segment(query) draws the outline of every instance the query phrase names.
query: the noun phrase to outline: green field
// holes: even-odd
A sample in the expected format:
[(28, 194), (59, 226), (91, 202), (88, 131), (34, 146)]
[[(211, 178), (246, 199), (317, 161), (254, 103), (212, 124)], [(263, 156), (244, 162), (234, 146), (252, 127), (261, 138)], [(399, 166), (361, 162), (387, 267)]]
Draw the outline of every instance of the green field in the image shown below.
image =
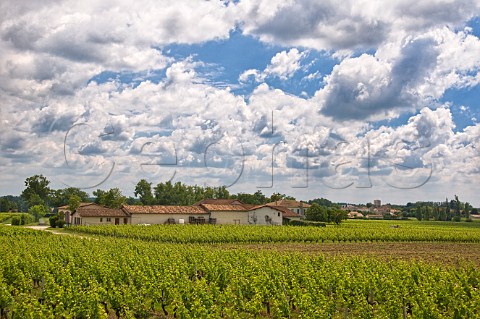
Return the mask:
[(407, 221), (377, 221), (351, 220), (338, 225), (329, 225), (325, 228), (321, 227), (309, 227), (287, 226), (278, 227), (266, 226), (206, 225), (152, 225), (148, 226), (130, 225), (117, 226), (113, 225), (107, 226), (85, 226), (68, 228), (68, 232), (137, 239), (168, 243), (253, 243), (286, 242), (359, 242), (385, 241), (392, 242), (419, 241), (464, 242), (480, 243), (480, 223), (429, 222)]
[[(478, 254), (478, 224), (472, 224), (366, 221), (349, 221), (338, 227), (279, 227), (196, 225), (89, 227), (68, 230), (69, 236), (17, 227), (0, 226), (0, 318), (340, 318), (480, 318), (480, 278), (478, 264), (465, 260), (454, 264), (397, 258), (379, 258), (366, 254), (375, 247), (420, 247), (463, 247)], [(360, 250), (353, 254), (331, 254), (326, 252), (353, 248)], [(417, 241), (422, 232), (421, 242), (409, 242), (409, 237)], [(294, 239), (299, 235), (307, 236), (308, 240)]]
[(20, 218), (23, 216), (30, 215), (26, 213), (12, 212), (0, 212), (0, 224), (10, 224), (12, 219), (13, 218), (18, 217), (16, 218)]

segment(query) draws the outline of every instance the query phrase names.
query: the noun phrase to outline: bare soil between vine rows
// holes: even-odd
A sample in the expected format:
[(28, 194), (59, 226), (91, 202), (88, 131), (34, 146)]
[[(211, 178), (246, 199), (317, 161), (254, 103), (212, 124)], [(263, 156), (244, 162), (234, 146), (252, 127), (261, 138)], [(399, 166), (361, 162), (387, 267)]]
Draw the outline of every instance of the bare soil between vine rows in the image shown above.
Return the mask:
[(295, 252), (299, 253), (324, 255), (329, 256), (367, 256), (381, 259), (412, 260), (437, 263), (439, 264), (460, 265), (465, 263), (473, 263), (476, 267), (480, 267), (480, 243), (459, 243), (437, 242), (364, 242), (360, 243), (282, 243), (260, 244), (221, 244), (215, 245), (219, 248), (226, 249), (250, 249), (258, 251), (272, 251), (290, 253)]

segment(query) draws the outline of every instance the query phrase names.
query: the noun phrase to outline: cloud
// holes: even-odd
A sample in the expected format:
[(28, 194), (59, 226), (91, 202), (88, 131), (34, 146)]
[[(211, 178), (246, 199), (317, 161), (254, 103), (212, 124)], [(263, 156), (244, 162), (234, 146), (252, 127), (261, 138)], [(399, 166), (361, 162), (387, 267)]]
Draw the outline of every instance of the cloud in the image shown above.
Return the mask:
[(306, 56), (307, 52), (301, 52), (296, 48), (292, 48), (287, 52), (286, 50), (278, 53), (274, 56), (272, 58), (269, 65), (261, 72), (259, 70), (251, 69), (244, 71), (239, 77), (239, 82), (247, 82), (250, 77), (254, 78), (256, 82), (263, 82), (268, 77), (277, 77), (282, 80), (286, 80), (294, 75), (301, 67), (301, 60)]
[(321, 113), (337, 119), (377, 120), (399, 116), (403, 112), (416, 110), (426, 106), (433, 106), (449, 87), (467, 87), (477, 84), (479, 60), (478, 56), (472, 56), (472, 52), (480, 52), (480, 40), (463, 31), (455, 32), (448, 29), (441, 29), (424, 34), (415, 38), (407, 39), (401, 46), (397, 43), (388, 43), (382, 46), (374, 55), (364, 54), (358, 57), (350, 57), (343, 60), (333, 68), (332, 73), (325, 77), (325, 86), (317, 92), (315, 98), (319, 104)]
[(293, 75), (296, 71), (300, 69), (300, 60), (307, 54), (304, 52), (300, 53), (297, 48), (291, 48), (288, 52), (284, 51), (276, 54), (271, 60), (271, 64), (267, 66), (264, 72), (268, 75), (277, 76), (281, 79), (285, 80)]
[(431, 29), (446, 26), (455, 27), (462, 24), (479, 13), (480, 4), (476, 0), (458, 1), (452, 1), (440, 0), (420, 3), (412, 0), (394, 1), (344, 1), (342, 6), (338, 6), (335, 1), (324, 1), (320, 2), (312, 0), (292, 1), (278, 1), (274, 4), (269, 1), (258, 1), (249, 0), (240, 2), (239, 7), (244, 11), (243, 28), (245, 33), (259, 37), (262, 41), (270, 43), (279, 43), (289, 46), (299, 46), (321, 50), (340, 50), (373, 49), (385, 42), (394, 41), (409, 35), (419, 35)]
[[(219, 185), (240, 181), (232, 190), (255, 191), (257, 186), (269, 186), (274, 172), (274, 186), (281, 192), (308, 196), (290, 187), (304, 184), (308, 167), (312, 185), (321, 185), (309, 193), (333, 194), (329, 187), (350, 185), (357, 186), (387, 183), (408, 187), (422, 181), (433, 166), (432, 188), (452, 189), (446, 181), (475, 179), (478, 175), (479, 124), (473, 125), (458, 133), (449, 105), (439, 102), (448, 88), (469, 88), (479, 84), (480, 42), (471, 30), (464, 27), (465, 22), (478, 13), (478, 3), (473, 1), (436, 1), (425, 3), (414, 1), (367, 2), (349, 1), (340, 6), (332, 1), (243, 1), (237, 2), (203, 1), (194, 6), (187, 1), (163, 1), (161, 7), (157, 2), (146, 0), (130, 3), (123, 1), (93, 2), (52, 1), (39, 3), (22, 1), (0, 3), (0, 84), (1, 114), (0, 157), (4, 189), (12, 190), (12, 180), (42, 173), (53, 179), (56, 187), (67, 185), (86, 187), (106, 181), (101, 187), (121, 187), (129, 194), (140, 177), (156, 182), (172, 179), (188, 183)], [(237, 30), (236, 40), (251, 36), (280, 48), (264, 58), (268, 65), (249, 64), (239, 78), (240, 83), (255, 80), (250, 91), (239, 93), (234, 88), (215, 86), (201, 69), (211, 65), (208, 57), (220, 52), (203, 52), (207, 41), (229, 41), (231, 30)], [(273, 86), (281, 81), (291, 84), (315, 49), (337, 61), (332, 70), (319, 66), (323, 60), (308, 65), (309, 80), (324, 78), (320, 88), (311, 99), (313, 89), (299, 97)], [(398, 116), (407, 112), (414, 114), (403, 126), (374, 128), (367, 122)], [(168, 44), (195, 44), (198, 54), (183, 59), (164, 51)], [(102, 76), (111, 73), (136, 77), (130, 84), (121, 77), (103, 82)], [(229, 64), (220, 66), (229, 73)]]

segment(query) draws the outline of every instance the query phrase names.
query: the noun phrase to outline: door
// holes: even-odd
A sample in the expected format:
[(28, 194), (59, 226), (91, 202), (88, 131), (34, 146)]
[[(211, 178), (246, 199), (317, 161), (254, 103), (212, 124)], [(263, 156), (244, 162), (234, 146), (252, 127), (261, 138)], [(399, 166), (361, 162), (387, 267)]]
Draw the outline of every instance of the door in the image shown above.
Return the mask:
[(120, 218), (115, 218), (115, 225), (119, 225), (120, 221)]

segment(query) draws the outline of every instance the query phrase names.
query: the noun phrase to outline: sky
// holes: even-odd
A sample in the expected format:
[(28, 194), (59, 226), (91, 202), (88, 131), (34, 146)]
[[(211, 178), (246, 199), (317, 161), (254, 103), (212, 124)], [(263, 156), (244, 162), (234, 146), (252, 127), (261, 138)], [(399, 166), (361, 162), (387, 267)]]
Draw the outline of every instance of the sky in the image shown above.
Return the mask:
[(480, 154), (480, 0), (389, 1), (371, 0), (350, 1), (282, 0), (198, 1), (186, 0), (92, 1), (55, 0), (39, 1), (0, 1), (0, 195), (20, 195), (27, 177), (41, 173), (50, 180), (52, 188), (79, 187), (90, 193), (96, 189), (120, 188), (125, 195), (132, 196), (137, 182), (143, 178), (155, 185), (169, 181), (202, 186), (227, 186), (231, 193), (261, 191), (267, 195), (277, 192), (305, 200), (323, 197), (337, 202), (364, 203), (379, 199), (384, 203), (401, 204), (419, 201), (442, 201), (455, 195), (479, 208)]

